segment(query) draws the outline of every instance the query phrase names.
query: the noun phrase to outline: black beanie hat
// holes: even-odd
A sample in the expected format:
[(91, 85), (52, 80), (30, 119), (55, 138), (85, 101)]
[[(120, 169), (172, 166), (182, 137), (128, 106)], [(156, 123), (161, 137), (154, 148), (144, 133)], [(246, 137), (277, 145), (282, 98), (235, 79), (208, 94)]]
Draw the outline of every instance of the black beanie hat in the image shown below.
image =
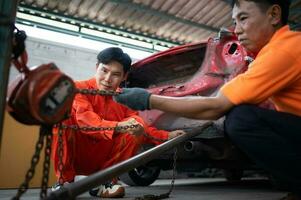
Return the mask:
[(123, 67), (124, 73), (125, 73), (130, 69), (131, 63), (132, 62), (130, 56), (122, 51), (122, 49), (117, 47), (112, 47), (102, 50), (97, 56), (98, 62), (100, 63), (107, 64), (111, 61), (116, 61), (120, 63)]

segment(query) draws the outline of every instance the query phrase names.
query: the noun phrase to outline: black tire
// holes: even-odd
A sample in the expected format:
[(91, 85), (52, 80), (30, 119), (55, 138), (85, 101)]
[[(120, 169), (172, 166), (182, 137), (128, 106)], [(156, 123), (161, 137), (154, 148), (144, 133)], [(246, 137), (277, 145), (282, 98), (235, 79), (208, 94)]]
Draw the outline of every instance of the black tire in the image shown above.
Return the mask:
[(241, 180), (241, 179), (243, 176), (243, 170), (237, 169), (225, 169), (224, 171), (224, 175), (227, 181), (237, 181)]
[(158, 177), (160, 173), (160, 168), (158, 167), (151, 167), (145, 166), (141, 166), (132, 170), (127, 173), (121, 175), (120, 177), (121, 181), (130, 186), (147, 186), (153, 183)]

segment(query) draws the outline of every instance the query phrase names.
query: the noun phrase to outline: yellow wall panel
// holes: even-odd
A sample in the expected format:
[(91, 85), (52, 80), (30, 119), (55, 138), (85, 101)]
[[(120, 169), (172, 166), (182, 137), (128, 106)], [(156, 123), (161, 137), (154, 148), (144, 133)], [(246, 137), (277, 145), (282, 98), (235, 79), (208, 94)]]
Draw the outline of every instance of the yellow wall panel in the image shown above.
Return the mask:
[[(6, 112), (5, 115), (0, 156), (0, 188), (17, 188), (24, 181), (25, 175), (30, 166), (32, 156), (35, 150), (35, 145), (37, 141), (39, 133), (39, 126), (30, 126), (24, 125), (16, 121)], [(30, 184), (30, 187), (40, 187), (41, 183), (42, 173), (42, 163), (44, 159), (44, 148), (41, 153), (40, 161), (36, 168), (35, 175)], [(50, 174), (49, 185), (55, 184), (55, 177), (53, 169), (53, 165), (51, 162), (51, 170)]]

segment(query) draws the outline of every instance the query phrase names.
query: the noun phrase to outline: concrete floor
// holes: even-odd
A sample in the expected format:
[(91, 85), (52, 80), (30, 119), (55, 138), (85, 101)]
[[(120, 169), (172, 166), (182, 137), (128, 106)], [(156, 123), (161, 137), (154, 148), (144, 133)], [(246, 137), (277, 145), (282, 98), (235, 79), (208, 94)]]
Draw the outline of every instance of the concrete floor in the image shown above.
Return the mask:
[[(175, 187), (169, 199), (178, 200), (278, 200), (285, 195), (285, 192), (276, 190), (266, 179), (249, 179), (236, 182), (228, 182), (224, 179), (210, 178), (191, 178), (187, 179), (180, 179), (176, 180)], [(159, 194), (168, 192), (170, 185), (170, 180), (157, 180), (155, 183), (147, 187), (130, 187), (126, 186), (126, 195), (124, 200), (132, 200), (136, 197), (140, 197), (146, 194)], [(39, 189), (31, 189), (20, 199), (29, 200), (39, 200)], [(0, 190), (0, 200), (9, 199), (14, 196), (17, 190)], [(85, 200), (98, 199), (100, 198), (96, 198), (90, 197), (88, 193), (84, 193), (75, 199)]]

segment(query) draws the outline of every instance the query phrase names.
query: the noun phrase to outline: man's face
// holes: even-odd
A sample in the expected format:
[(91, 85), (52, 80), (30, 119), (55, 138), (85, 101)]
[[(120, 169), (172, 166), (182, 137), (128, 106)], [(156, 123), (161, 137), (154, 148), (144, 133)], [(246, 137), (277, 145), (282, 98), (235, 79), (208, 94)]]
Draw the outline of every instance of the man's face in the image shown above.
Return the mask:
[(238, 39), (243, 46), (248, 50), (252, 52), (257, 53), (267, 44), (273, 35), (276, 30), (275, 29), (272, 23), (272, 17), (270, 8), (265, 11), (259, 7), (259, 5), (252, 1), (240, 0), (239, 5), (235, 4), (233, 8), (232, 17), (235, 25), (235, 29), (234, 31), (238, 37)]
[(123, 67), (120, 63), (115, 61), (112, 61), (107, 64), (98, 63), (97, 70), (95, 75), (97, 86), (99, 90), (111, 90), (115, 91), (123, 80), (124, 80), (125, 76), (123, 69)]

